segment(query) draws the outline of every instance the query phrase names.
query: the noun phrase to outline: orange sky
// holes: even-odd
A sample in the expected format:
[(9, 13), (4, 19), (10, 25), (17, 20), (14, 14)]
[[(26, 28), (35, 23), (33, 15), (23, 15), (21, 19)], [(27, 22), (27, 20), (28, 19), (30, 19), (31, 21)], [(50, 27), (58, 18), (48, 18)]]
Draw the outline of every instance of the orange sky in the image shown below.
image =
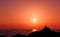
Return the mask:
[[(42, 24), (48, 24), (46, 25), (53, 29), (60, 29), (60, 3), (59, 5), (60, 1), (56, 0), (50, 0), (46, 1), (48, 0), (44, 1), (30, 0), (25, 0), (21, 1), (23, 0), (17, 1), (18, 0), (14, 1), (0, 1), (0, 29), (31, 29), (35, 27), (35, 28), (39, 28), (45, 26)], [(37, 20), (35, 25), (33, 21), (32, 22), (33, 18), (36, 18)], [(33, 27), (32, 28), (32, 26), (33, 26)]]

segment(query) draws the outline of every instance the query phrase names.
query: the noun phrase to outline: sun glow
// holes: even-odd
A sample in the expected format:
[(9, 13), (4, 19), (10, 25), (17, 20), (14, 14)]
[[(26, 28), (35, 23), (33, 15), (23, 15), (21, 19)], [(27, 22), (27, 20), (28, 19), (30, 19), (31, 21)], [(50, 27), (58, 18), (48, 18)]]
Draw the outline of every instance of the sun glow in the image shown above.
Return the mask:
[(32, 32), (39, 31), (36, 29), (32, 29)]
[(36, 22), (36, 18), (33, 18), (33, 22)]

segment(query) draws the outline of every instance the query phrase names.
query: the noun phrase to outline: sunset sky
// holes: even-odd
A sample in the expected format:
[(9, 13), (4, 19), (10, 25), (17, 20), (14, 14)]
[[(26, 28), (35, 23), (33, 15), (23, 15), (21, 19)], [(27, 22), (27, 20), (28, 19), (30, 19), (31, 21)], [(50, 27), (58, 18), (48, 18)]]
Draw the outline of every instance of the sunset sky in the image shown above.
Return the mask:
[[(45, 24), (52, 29), (60, 29), (60, 1), (56, 0), (42, 0), (44, 1), (40, 0), (0, 0), (0, 29), (30, 29), (35, 28), (39, 29), (43, 27), (44, 27)], [(34, 22), (34, 20), (35, 20), (35, 21)]]

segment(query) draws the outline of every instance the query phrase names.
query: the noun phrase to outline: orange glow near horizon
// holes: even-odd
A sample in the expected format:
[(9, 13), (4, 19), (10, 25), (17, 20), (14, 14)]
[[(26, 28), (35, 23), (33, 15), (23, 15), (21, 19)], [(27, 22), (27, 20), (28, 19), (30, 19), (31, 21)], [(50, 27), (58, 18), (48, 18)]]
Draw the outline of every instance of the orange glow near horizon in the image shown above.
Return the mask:
[(32, 32), (39, 31), (36, 29), (32, 29)]
[[(36, 1), (38, 0), (34, 1), (36, 0), (31, 1), (33, 0), (28, 0), (24, 1), (20, 0), (21, 1), (15, 0), (17, 1), (0, 1), (1, 4), (0, 9), (0, 29), (32, 29), (37, 28), (38, 29), (44, 27), (45, 24), (51, 28), (52, 29), (60, 29), (60, 13), (59, 9), (60, 5), (59, 7), (60, 3), (59, 5), (60, 2), (58, 1), (54, 1), (50, 0), (46, 1)], [(56, 25), (55, 26), (55, 24), (56, 24)]]

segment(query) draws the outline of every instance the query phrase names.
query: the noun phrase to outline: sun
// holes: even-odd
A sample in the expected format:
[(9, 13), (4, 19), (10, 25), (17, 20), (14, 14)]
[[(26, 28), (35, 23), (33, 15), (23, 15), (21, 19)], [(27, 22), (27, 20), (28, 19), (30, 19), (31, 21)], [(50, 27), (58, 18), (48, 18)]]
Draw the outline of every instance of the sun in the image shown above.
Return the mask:
[(36, 22), (37, 19), (35, 18), (33, 18), (33, 22)]

